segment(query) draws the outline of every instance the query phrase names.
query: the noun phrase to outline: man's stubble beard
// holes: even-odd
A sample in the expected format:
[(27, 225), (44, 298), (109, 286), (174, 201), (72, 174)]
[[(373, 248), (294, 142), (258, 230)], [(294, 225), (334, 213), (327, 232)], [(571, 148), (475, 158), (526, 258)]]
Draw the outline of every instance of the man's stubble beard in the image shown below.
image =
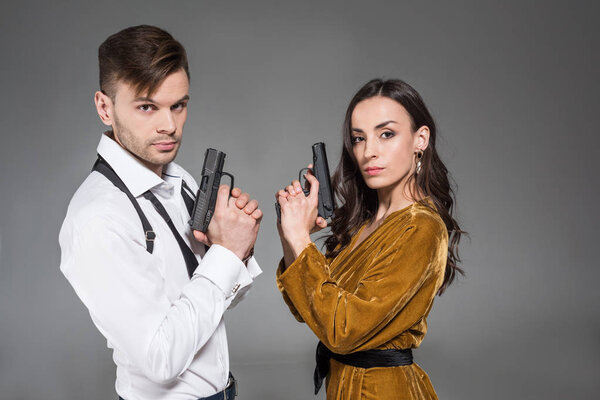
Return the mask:
[(180, 141), (178, 141), (177, 147), (168, 158), (154, 156), (151, 154), (152, 144), (155, 140), (159, 140), (161, 138), (151, 138), (140, 143), (126, 126), (122, 123), (115, 112), (114, 119), (113, 133), (115, 141), (116, 141), (130, 153), (144, 164), (150, 167), (155, 166), (164, 166), (173, 161), (178, 153)]

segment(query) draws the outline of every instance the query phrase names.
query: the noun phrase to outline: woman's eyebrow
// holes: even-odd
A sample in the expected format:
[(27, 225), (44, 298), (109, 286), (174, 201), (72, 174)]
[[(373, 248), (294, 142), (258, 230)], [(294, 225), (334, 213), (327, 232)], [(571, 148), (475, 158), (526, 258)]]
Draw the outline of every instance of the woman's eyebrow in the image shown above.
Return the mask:
[(391, 123), (397, 123), (396, 121), (390, 120), (379, 124), (375, 127), (375, 129), (379, 129), (382, 128)]
[[(375, 125), (375, 129), (380, 129), (391, 123), (397, 123), (396, 121), (390, 120), (381, 123), (376, 126)], [(355, 132), (364, 133), (364, 132), (362, 129), (353, 127), (351, 130)]]

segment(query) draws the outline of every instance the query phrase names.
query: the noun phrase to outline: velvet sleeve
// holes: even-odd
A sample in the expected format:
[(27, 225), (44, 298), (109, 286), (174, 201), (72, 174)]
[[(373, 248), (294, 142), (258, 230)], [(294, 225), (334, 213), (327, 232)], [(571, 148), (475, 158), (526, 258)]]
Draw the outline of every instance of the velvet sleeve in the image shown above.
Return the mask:
[(282, 258), (280, 262), (276, 272), (277, 284), (278, 288), (282, 295), (284, 301), (289, 308), (291, 313), (296, 319), (298, 321), (302, 323), (304, 321), (302, 317), (287, 294), (280, 280), (280, 276), (281, 276), (284, 269), (284, 259)]
[(300, 255), (278, 278), (278, 285), (284, 294), (284, 298), (288, 304), (311, 329), (330, 350), (341, 354), (375, 348), (388, 342), (421, 320), (428, 312), (443, 278), (443, 267), (447, 250), (447, 236), (437, 223), (426, 219), (418, 223), (410, 224), (401, 232), (391, 235), (384, 247), (366, 250), (372, 252), (372, 263), (361, 278), (355, 290), (351, 292), (344, 290), (331, 276), (327, 260), (318, 250), (314, 244), (309, 245)]

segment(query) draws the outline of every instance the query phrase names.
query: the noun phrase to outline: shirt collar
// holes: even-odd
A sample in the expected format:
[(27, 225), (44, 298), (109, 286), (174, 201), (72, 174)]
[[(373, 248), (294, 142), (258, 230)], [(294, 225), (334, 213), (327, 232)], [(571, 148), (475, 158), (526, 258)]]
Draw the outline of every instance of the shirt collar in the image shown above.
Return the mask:
[[(110, 132), (106, 132), (102, 136), (99, 144), (97, 148), (97, 153), (108, 162), (119, 177), (130, 191), (135, 198), (156, 186), (166, 182), (145, 166), (130, 153), (107, 135)], [(168, 165), (166, 169), (168, 173), (172, 168)]]

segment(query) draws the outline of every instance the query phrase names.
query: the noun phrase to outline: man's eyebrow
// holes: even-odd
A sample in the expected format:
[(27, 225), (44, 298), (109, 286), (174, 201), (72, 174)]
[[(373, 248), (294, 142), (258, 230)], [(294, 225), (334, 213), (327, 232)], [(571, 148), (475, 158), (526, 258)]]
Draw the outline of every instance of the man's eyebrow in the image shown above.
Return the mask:
[(152, 99), (148, 97), (139, 97), (132, 100), (135, 102), (145, 102), (154, 103), (156, 102)]
[[(380, 129), (391, 123), (398, 123), (395, 121), (391, 120), (380, 123), (376, 127), (375, 125), (375, 129)], [(350, 129), (355, 132), (362, 133), (364, 133), (365, 132), (361, 129), (352, 127), (354, 128)]]
[[(132, 100), (135, 102), (141, 102), (156, 103), (156, 101), (151, 98), (147, 97), (139, 97)], [(190, 97), (189, 95), (185, 95), (174, 103), (175, 104), (179, 103), (180, 102), (185, 101), (190, 99)]]

